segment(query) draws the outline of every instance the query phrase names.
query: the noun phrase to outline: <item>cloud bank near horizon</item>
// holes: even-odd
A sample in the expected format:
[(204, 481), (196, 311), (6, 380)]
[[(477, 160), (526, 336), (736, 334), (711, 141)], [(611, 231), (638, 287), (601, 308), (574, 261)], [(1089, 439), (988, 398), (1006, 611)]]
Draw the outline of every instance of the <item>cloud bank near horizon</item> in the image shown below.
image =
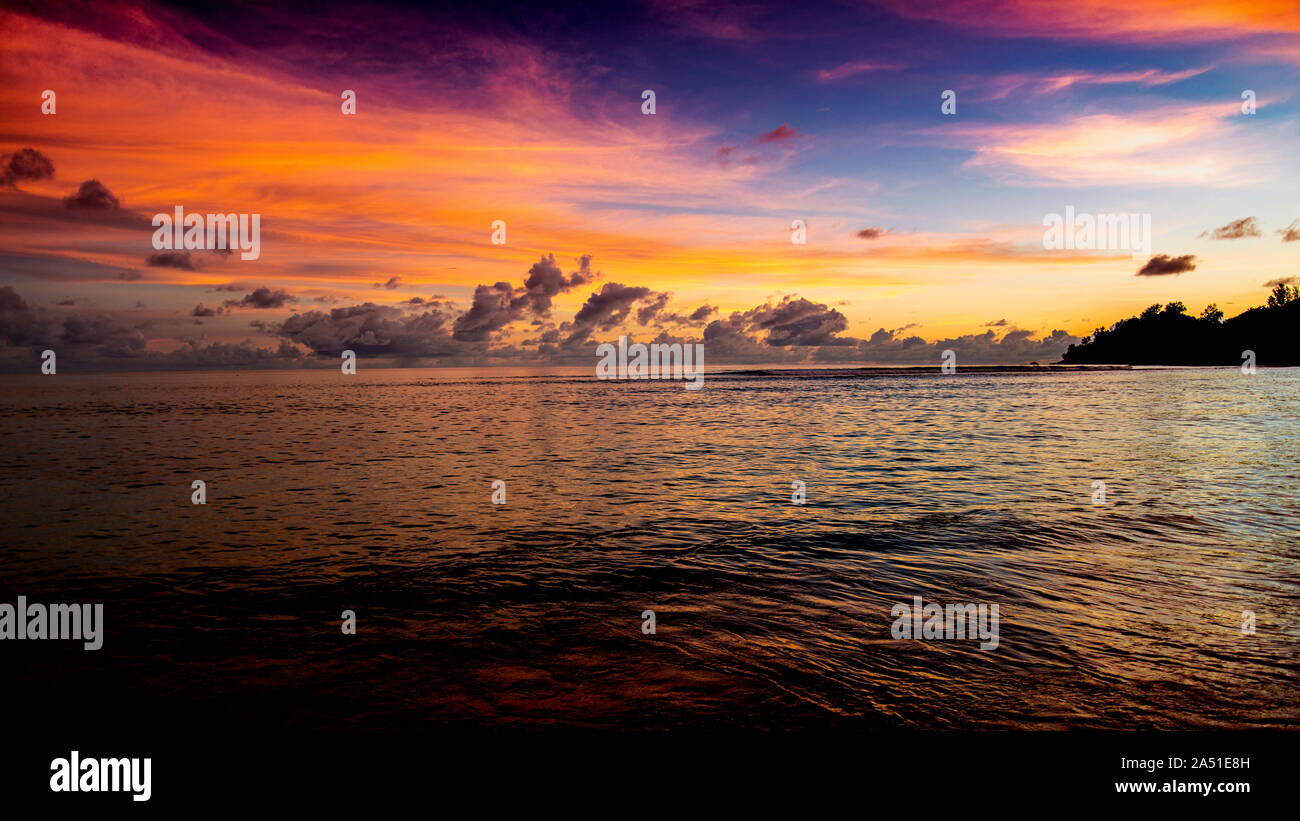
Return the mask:
[[(967, 364), (1011, 364), (1056, 360), (1077, 338), (1060, 329), (1036, 339), (1033, 332), (1009, 327), (1000, 337), (993, 331), (931, 341), (882, 328), (864, 339), (845, 335), (845, 318), (836, 308), (791, 295), (710, 321), (715, 308), (706, 304), (686, 314), (667, 310), (671, 295), (609, 281), (593, 292), (572, 319), (555, 322), (550, 315), (548, 294), (591, 281), (590, 257), (580, 258), (578, 270), (566, 277), (551, 256), (538, 260), (518, 287), (505, 282), (483, 287), (468, 309), (440, 299), (411, 299), (395, 304), (364, 303), (321, 310), (295, 311), (282, 321), (251, 319), (249, 327), (278, 341), (274, 347), (259, 346), (249, 338), (237, 344), (203, 340), (193, 325), (258, 302), (279, 305), (297, 301), (289, 294), (260, 287), (216, 310), (199, 305), (179, 316), (145, 315), (144, 306), (126, 312), (87, 312), (72, 302), (46, 306), (30, 303), (10, 286), (0, 286), (0, 367), (8, 371), (32, 370), (44, 349), (54, 350), (67, 370), (88, 370), (332, 366), (346, 349), (363, 359), (384, 359), (386, 364), (437, 366), (554, 364), (595, 365), (597, 345), (624, 335), (635, 341), (702, 344), (711, 363), (920, 364), (935, 362), (950, 348)], [(535, 333), (518, 345), (510, 341), (509, 326), (519, 323), (529, 325)], [(169, 351), (150, 346), (159, 339), (177, 342)]]

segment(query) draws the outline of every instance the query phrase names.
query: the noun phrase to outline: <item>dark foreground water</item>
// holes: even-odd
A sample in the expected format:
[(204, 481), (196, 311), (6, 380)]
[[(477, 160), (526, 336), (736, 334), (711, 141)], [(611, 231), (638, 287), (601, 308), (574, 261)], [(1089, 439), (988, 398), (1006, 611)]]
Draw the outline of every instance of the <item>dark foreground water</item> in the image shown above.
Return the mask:
[[(1080, 373), (711, 376), (699, 393), (662, 383), (604, 383), (581, 377), (365, 369), (357, 376), (318, 372), (0, 377), (0, 602), (104, 602), (107, 628), (103, 649), (88, 653), (76, 642), (0, 641), (0, 692), (9, 710), (189, 726), (397, 729), (430, 726), (1065, 728), (1300, 727), (1300, 371), (1174, 370)], [(890, 608), (919, 594), (929, 601), (999, 604), (1000, 644), (994, 651), (967, 640), (894, 640)], [(207, 505), (191, 505), (192, 480), (207, 482)], [(356, 611), (358, 634), (341, 634), (342, 610)], [(506, 481), (507, 504), (493, 506), (491, 482)], [(807, 505), (790, 503), (794, 480), (806, 482)], [(641, 613), (655, 610), (657, 633), (643, 634)], [(1106, 504), (1093, 505), (1093, 480), (1106, 482)], [(1243, 635), (1243, 610), (1255, 613), (1255, 634)]]

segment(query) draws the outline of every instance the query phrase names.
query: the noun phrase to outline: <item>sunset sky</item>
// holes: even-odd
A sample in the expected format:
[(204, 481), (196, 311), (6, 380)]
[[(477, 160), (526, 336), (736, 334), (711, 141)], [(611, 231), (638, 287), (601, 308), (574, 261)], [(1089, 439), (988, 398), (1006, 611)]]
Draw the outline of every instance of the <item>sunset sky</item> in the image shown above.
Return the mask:
[[(1300, 275), (1300, 2), (981, 0), (798, 4), (654, 1), (573, 6), (532, 3), (336, 7), (329, 3), (3, 4), (0, 8), (0, 154), (0, 288), (0, 357), (27, 363), (46, 345), (85, 358), (141, 363), (174, 350), (172, 364), (238, 364), (342, 349), (444, 364), (594, 360), (594, 344), (615, 337), (705, 340), (712, 361), (927, 361), (937, 342), (975, 360), (1016, 362), (1057, 356), (1068, 342), (1157, 302), (1218, 303), (1230, 316), (1265, 301), (1266, 282)], [(1133, 252), (1044, 250), (1044, 217), (1069, 206), (1083, 213), (1151, 213), (1152, 255), (1195, 256), (1193, 271), (1141, 277)], [(260, 259), (201, 251), (158, 257), (149, 220), (180, 205), (188, 211), (261, 214)], [(791, 243), (791, 221), (807, 222), (807, 244)], [(356, 115), (341, 112), (342, 90), (356, 90)], [(940, 113), (944, 89), (956, 91), (956, 114)], [(506, 222), (506, 245), (491, 243), (493, 220)], [(44, 90), (56, 92), (56, 114), (41, 113)], [(642, 91), (655, 91), (655, 113), (642, 114)], [(1256, 114), (1241, 111), (1245, 89), (1255, 93)]]

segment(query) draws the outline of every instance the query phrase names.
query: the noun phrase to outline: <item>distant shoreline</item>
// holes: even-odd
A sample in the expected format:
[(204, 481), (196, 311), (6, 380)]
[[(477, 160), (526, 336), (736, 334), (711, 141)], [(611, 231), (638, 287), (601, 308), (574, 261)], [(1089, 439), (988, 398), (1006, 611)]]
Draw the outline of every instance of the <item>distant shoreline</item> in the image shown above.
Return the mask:
[[(706, 379), (777, 378), (833, 379), (838, 378), (933, 375), (938, 376), (1090, 373), (1185, 370), (1238, 370), (1240, 366), (1228, 364), (1072, 364), (1056, 363), (1041, 365), (958, 365), (953, 374), (943, 374), (939, 363), (927, 365), (886, 366), (870, 365), (846, 367), (768, 366), (764, 367), (719, 365), (714, 369), (706, 368)], [(547, 378), (599, 382), (589, 366), (565, 365), (480, 365), (415, 366), (373, 365), (367, 368), (364, 364), (357, 371), (363, 382), (367, 373), (410, 373), (414, 378), (422, 372), (440, 372), (472, 379), (536, 379)], [(26, 371), (0, 371), (0, 378), (37, 379), (41, 380), (74, 377), (94, 377), (101, 380), (132, 376), (177, 377), (187, 375), (225, 376), (234, 377), (279, 374), (304, 376), (338, 374), (337, 367), (307, 367), (283, 368), (252, 367), (231, 368), (65, 371), (51, 377)], [(617, 384), (641, 382), (654, 383), (669, 380), (628, 379), (611, 381)], [(1260, 370), (1282, 370), (1300, 366), (1286, 365), (1271, 366), (1259, 365)]]
[[(788, 368), (770, 368), (709, 371), (710, 376), (733, 376), (792, 375), (796, 374), (821, 376), (886, 374), (940, 373), (940, 368), (938, 364), (919, 366), (874, 366), (811, 368), (792, 367)], [(1054, 372), (1126, 371), (1134, 368), (1130, 365), (1071, 365), (1055, 363), (1047, 365), (985, 365), (957, 366), (955, 373), (997, 373)]]

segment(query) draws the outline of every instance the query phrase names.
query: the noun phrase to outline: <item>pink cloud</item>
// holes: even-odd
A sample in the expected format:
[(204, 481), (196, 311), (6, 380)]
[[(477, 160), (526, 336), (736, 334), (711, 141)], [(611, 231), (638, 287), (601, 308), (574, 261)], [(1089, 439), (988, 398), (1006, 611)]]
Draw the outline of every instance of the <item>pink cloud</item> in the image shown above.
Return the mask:
[(756, 11), (754, 7), (741, 4), (729, 4), (715, 0), (650, 0), (648, 4), (651, 12), (679, 30), (697, 36), (713, 39), (743, 42), (749, 42), (761, 39), (759, 31), (750, 18)]
[[(789, 126), (787, 122), (770, 131), (762, 133), (745, 142), (745, 146), (753, 147), (774, 145), (785, 149), (787, 153), (794, 150), (797, 139), (806, 135)], [(724, 166), (736, 161), (732, 155), (740, 146), (723, 144), (715, 150), (715, 161)], [(761, 162), (780, 159), (780, 154), (752, 153), (737, 161), (743, 165), (755, 165)]]
[(817, 71), (815, 76), (819, 82), (826, 83), (841, 80), (851, 76), (866, 72), (886, 70), (899, 70), (901, 66), (891, 64), (866, 61), (851, 61), (829, 69), (824, 69)]
[(935, 21), (1007, 36), (1035, 36), (1053, 39), (1077, 39), (1150, 43), (1222, 41), (1243, 35), (1266, 35), (1284, 32), (1300, 33), (1300, 15), (1296, 11), (1295, 0), (1253, 0), (1247, 4), (1236, 0), (1147, 0), (1141, 4), (1123, 0), (962, 0), (947, 3), (934, 0), (877, 0), (878, 4), (905, 18)]
[(1097, 86), (1131, 84), (1149, 87), (1166, 85), (1182, 81), (1209, 72), (1209, 66), (1174, 72), (1152, 69), (1110, 72), (1077, 71), (1052, 74), (1010, 74), (972, 80), (972, 87), (988, 89), (988, 93), (978, 99), (1003, 99), (1014, 93), (1021, 92), (1037, 96), (1061, 91), (1074, 86), (1093, 85)]
[(1170, 106), (1120, 114), (1099, 113), (1083, 115), (1061, 122), (950, 127), (915, 132), (935, 137), (948, 146), (974, 151), (965, 167), (984, 171), (1009, 183), (1058, 185), (1195, 184), (1223, 187), (1242, 185), (1255, 180), (1260, 169), (1267, 166), (1265, 158), (1275, 153), (1269, 134), (1240, 135), (1233, 131), (1238, 105), (1231, 103)]
[(784, 123), (773, 130), (759, 135), (757, 140), (759, 144), (783, 142), (793, 140), (802, 135), (796, 130)]

